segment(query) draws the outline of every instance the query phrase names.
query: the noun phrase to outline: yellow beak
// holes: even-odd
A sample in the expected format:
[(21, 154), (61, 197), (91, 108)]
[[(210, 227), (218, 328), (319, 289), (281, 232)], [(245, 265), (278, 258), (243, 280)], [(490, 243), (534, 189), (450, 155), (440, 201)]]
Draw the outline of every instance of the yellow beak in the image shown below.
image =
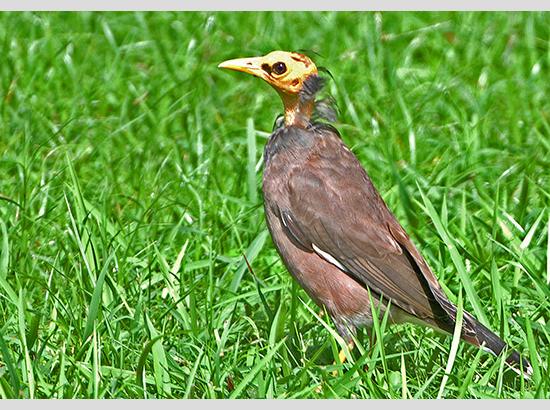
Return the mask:
[(262, 77), (263, 72), (262, 67), (263, 61), (263, 57), (252, 57), (250, 58), (243, 58), (228, 60), (223, 62), (218, 65), (218, 68), (223, 68), (232, 70), (251, 74), (258, 77)]

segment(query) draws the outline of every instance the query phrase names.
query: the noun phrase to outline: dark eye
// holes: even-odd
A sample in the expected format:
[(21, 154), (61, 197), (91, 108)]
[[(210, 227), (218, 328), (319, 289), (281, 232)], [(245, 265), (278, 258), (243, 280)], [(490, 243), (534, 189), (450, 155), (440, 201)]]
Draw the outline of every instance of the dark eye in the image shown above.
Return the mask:
[(275, 74), (280, 75), (286, 72), (287, 70), (287, 69), (286, 65), (282, 62), (277, 62), (272, 66), (272, 70)]

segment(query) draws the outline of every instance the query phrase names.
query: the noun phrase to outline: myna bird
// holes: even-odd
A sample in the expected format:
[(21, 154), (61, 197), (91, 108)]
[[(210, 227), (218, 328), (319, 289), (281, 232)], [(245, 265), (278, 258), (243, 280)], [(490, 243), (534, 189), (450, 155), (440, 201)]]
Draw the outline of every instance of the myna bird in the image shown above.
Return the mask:
[[(315, 121), (316, 96), (324, 84), (316, 66), (306, 55), (293, 52), (275, 51), (261, 57), (242, 58), (225, 61), (219, 67), (251, 74), (264, 80), (278, 92), (284, 104), (284, 122), (272, 133), (264, 150), (263, 196), (267, 224), (276, 248), (288, 270), (317, 304), (325, 307), (341, 336), (350, 343), (357, 327), (371, 327), (373, 321), (370, 300), (374, 302), (381, 315), (387, 312), (392, 323), (410, 322), (423, 324), (448, 334), (453, 334), (458, 308), (448, 299), (430, 268), (405, 231), (385, 203), (356, 157), (344, 143), (336, 129), (324, 121)], [(461, 338), (472, 345), (483, 347), (496, 355), (507, 349), (507, 344), (468, 313), (464, 311)], [(513, 350), (506, 360), (513, 369), (527, 376), (532, 373), (531, 364)]]

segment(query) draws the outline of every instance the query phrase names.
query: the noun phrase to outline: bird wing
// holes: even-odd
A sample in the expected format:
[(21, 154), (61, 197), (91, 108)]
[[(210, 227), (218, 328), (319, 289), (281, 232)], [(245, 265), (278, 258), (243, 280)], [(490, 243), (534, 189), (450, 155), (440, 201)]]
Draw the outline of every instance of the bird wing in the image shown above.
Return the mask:
[(308, 250), (313, 251), (377, 293), (409, 313), (423, 319), (432, 319), (443, 316), (448, 317), (448, 307), (452, 311), (453, 306), (441, 290), (436, 278), (402, 227), (386, 206), (357, 159), (343, 144), (339, 138), (323, 138), (322, 146), (310, 155), (303, 166), (295, 167), (288, 178), (289, 209), (279, 209), (279, 214), (286, 232), (293, 242)]

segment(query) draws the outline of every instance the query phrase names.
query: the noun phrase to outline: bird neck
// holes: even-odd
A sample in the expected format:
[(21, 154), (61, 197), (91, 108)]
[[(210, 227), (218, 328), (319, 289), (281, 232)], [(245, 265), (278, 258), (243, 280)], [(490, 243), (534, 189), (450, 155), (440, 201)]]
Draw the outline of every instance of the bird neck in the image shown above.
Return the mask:
[(285, 126), (294, 126), (302, 128), (307, 128), (310, 123), (310, 119), (312, 115), (314, 107), (314, 99), (303, 100), (299, 95), (293, 94), (288, 94), (280, 93), (284, 105), (285, 115), (284, 113), (285, 122)]

